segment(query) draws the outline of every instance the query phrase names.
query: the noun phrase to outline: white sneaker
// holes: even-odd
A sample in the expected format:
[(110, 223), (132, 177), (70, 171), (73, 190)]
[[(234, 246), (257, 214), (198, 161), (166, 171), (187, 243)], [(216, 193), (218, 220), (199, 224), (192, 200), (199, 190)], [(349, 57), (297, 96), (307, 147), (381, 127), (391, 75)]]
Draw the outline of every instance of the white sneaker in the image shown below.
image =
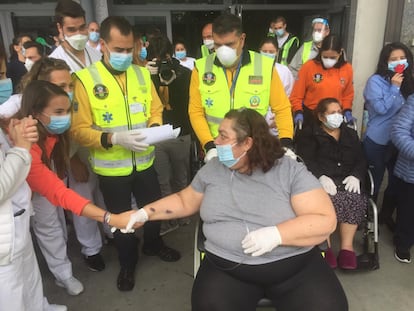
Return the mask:
[(47, 308), (42, 311), (67, 311), (67, 307), (65, 305), (49, 304)]
[(67, 293), (74, 296), (79, 295), (82, 291), (83, 293), (84, 288), (81, 282), (74, 277), (73, 276), (65, 280), (59, 281), (60, 280), (55, 280), (56, 285), (57, 285), (66, 289)]

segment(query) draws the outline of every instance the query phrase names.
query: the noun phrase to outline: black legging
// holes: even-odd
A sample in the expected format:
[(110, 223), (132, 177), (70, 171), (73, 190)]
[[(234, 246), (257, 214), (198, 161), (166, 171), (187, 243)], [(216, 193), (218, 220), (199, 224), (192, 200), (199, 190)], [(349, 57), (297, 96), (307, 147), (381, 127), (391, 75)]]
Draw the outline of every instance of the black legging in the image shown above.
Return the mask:
[(271, 300), (278, 311), (343, 311), (348, 310), (347, 299), (340, 283), (332, 269), (328, 266), (315, 247), (309, 252), (271, 263), (259, 265), (239, 265), (208, 253), (201, 264), (194, 283), (192, 293), (192, 311), (254, 311), (259, 300), (265, 296)]

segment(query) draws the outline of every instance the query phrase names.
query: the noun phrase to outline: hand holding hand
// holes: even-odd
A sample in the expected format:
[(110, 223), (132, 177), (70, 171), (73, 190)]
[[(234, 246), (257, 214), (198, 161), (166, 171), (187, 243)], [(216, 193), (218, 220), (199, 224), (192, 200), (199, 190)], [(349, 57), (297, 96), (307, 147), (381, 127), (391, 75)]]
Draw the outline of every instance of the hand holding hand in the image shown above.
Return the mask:
[(253, 257), (259, 256), (263, 254), (271, 251), (282, 243), (282, 241), (279, 230), (278, 230), (277, 226), (272, 226), (268, 227), (264, 227), (257, 230), (251, 232), (246, 235), (242, 242), (242, 246), (244, 250), (244, 253), (249, 254), (251, 253)]
[(209, 162), (212, 158), (217, 157), (217, 152), (216, 148), (210, 148), (212, 149), (208, 150), (204, 158), (204, 163), (205, 163)]
[(146, 150), (149, 146), (148, 144), (141, 142), (147, 137), (138, 129), (134, 129), (136, 130), (132, 130), (120, 132), (116, 132), (112, 134), (111, 142), (115, 145), (120, 145), (129, 150), (131, 150), (137, 152), (141, 152)]
[(336, 195), (337, 193), (337, 188), (335, 184), (331, 178), (325, 175), (323, 175), (319, 177), (319, 180), (324, 189), (328, 194), (332, 195)]
[(344, 179), (342, 183), (345, 184), (345, 190), (348, 191), (352, 193), (356, 193), (360, 194), (360, 180), (357, 178), (351, 175)]
[(131, 230), (134, 225), (143, 225), (147, 220), (148, 222), (148, 215), (144, 208), (140, 208), (137, 212), (136, 210), (132, 215), (131, 213), (130, 219), (125, 229), (127, 232)]
[(12, 141), (14, 146), (24, 148), (30, 150), (32, 144), (37, 142), (39, 137), (37, 127), (37, 121), (30, 116), (19, 120), (15, 119), (11, 119), (9, 125), (9, 136)]

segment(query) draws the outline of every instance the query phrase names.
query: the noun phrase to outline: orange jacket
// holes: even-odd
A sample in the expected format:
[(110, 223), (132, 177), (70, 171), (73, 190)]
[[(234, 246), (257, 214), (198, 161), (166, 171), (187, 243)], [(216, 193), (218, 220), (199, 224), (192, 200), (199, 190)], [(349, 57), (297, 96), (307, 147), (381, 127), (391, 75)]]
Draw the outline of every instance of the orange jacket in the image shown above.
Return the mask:
[(352, 102), (354, 97), (353, 78), (353, 73), (352, 66), (348, 63), (346, 63), (339, 68), (324, 69), (321, 63), (314, 60), (309, 60), (303, 65), (298, 74), (298, 79), (295, 83), (290, 98), (292, 108), (294, 112), (302, 110), (302, 102), (309, 110), (314, 110), (321, 99), (328, 97), (332, 97), (338, 99), (341, 103), (344, 110), (348, 109), (352, 110)]
[[(78, 215), (80, 215), (83, 209), (90, 201), (82, 197), (72, 190), (68, 188), (62, 180), (42, 162), (41, 158), (42, 154), (41, 148), (36, 144), (34, 144), (30, 151), (32, 158), (31, 168), (28, 176), (27, 181), (33, 192), (36, 192), (45, 197), (54, 205), (62, 207), (69, 210)], [(53, 135), (47, 137), (45, 144), (48, 159), (50, 157), (53, 149), (58, 140), (57, 136)]]

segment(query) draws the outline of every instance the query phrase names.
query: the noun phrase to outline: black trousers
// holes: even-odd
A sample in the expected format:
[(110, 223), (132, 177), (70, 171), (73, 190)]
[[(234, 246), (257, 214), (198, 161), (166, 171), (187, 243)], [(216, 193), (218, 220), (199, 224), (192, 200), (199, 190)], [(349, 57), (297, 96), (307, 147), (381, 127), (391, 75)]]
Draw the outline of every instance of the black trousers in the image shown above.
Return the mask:
[(259, 265), (252, 265), (238, 264), (207, 253), (199, 269), (193, 286), (192, 297), (192, 311), (255, 311), (258, 300), (265, 296), (271, 299), (277, 311), (344, 311), (348, 310), (347, 299), (340, 283), (335, 274), (322, 257), (318, 249), (314, 248), (309, 252), (271, 263)]
[[(152, 166), (146, 170), (138, 172), (134, 170), (132, 174), (128, 176), (121, 176), (117, 177), (109, 176), (98, 176), (100, 187), (107, 209), (112, 213), (120, 213), (126, 211), (131, 210), (131, 193), (135, 197), (138, 207), (140, 208), (149, 203), (161, 198), (161, 193), (155, 169)], [(121, 267), (128, 268), (135, 268), (138, 258), (138, 240), (134, 233), (125, 234), (117, 230), (114, 234), (114, 241), (118, 251), (119, 260)], [(159, 250), (163, 245), (163, 241), (159, 235), (160, 229), (160, 221), (151, 221), (144, 224), (144, 240), (143, 249)]]
[(414, 184), (408, 183), (397, 177), (397, 185), (396, 189), (397, 193), (397, 206), (396, 229), (394, 239), (395, 246), (405, 249), (409, 250), (414, 243)]

